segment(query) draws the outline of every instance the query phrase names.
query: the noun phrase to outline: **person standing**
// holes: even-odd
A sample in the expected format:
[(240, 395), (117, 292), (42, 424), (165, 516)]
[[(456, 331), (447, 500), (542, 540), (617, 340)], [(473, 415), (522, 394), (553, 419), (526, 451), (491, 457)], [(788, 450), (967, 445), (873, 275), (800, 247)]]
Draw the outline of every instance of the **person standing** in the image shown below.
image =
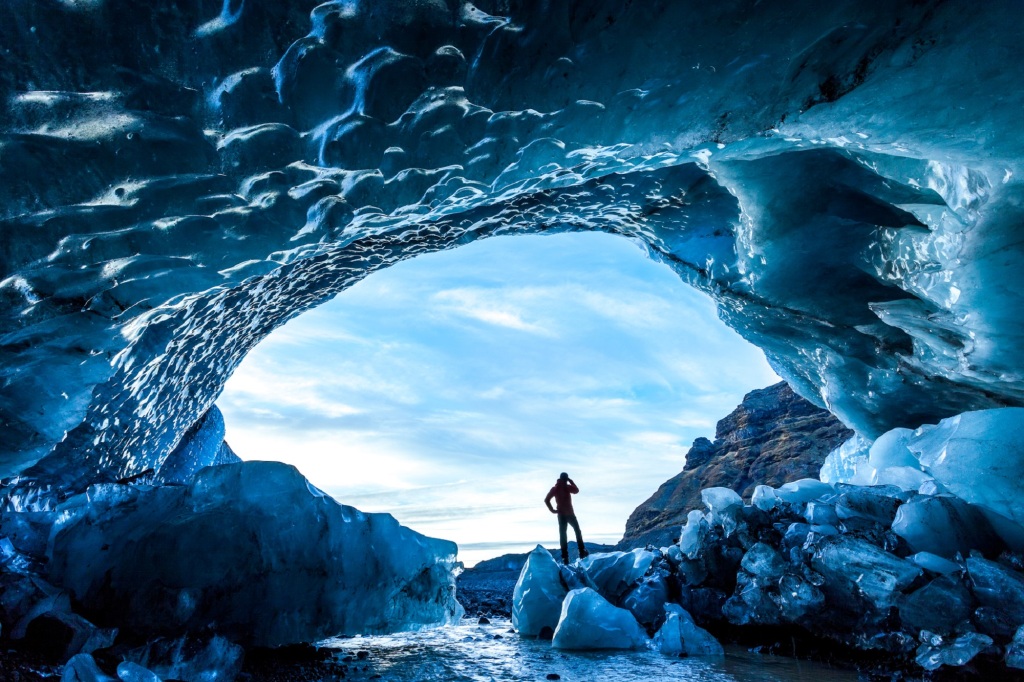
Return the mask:
[[(569, 564), (569, 558), (567, 536), (567, 526), (571, 525), (574, 529), (580, 558), (588, 556), (581, 533), (579, 524), (573, 509), (571, 494), (579, 494), (579, 489), (564, 471), (544, 499), (549, 511), (558, 516), (560, 547), (564, 564)], [(557, 507), (552, 507), (551, 502), (554, 498)]]

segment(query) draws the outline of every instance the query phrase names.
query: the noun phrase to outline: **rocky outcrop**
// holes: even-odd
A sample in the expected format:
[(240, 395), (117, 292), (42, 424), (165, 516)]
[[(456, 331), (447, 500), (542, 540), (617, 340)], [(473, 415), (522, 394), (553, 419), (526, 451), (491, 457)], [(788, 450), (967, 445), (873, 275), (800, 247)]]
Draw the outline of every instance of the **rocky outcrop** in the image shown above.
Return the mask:
[(727, 487), (748, 498), (755, 485), (764, 484), (776, 487), (786, 482), (808, 477), (817, 478), (822, 463), (829, 452), (854, 434), (827, 411), (819, 408), (797, 395), (784, 381), (772, 386), (750, 392), (733, 412), (718, 422), (714, 442), (702, 437), (696, 439), (688, 453), (683, 471), (665, 483), (630, 515), (620, 549), (652, 544), (660, 546), (674, 542), (689, 510), (703, 507), (700, 490), (710, 487)]

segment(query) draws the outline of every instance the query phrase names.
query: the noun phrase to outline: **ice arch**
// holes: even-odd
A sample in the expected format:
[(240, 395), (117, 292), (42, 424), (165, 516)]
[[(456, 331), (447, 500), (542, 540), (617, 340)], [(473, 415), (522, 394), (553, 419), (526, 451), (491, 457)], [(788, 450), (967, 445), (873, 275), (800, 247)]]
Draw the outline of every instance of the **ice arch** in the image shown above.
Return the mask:
[(1019, 6), (1008, 0), (977, 8), (965, 2), (720, 3), (445, 0), (226, 1), (53, 3), (42, 0), (6, 6), (0, 28), (0, 94), (5, 110), (0, 156), (0, 354), (0, 457), (4, 474), (23, 473), (23, 483), (75, 487), (89, 480), (128, 476), (158, 464), (208, 408), (239, 359), (273, 328), (372, 272), (400, 260), (492, 235), (567, 230), (604, 230), (639, 240), (690, 283), (714, 296), (726, 321), (765, 352), (780, 374), (868, 437), (968, 410), (1024, 403), (1020, 277), (1022, 51), (1014, 30)]

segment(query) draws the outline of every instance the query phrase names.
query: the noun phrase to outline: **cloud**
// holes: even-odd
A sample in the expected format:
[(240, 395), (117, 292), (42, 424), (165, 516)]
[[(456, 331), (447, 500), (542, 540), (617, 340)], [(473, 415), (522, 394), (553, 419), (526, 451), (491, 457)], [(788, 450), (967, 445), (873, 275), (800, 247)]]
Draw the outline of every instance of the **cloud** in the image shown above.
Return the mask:
[(424, 256), (375, 273), (329, 303), (286, 324), (244, 360), (219, 401), (227, 421), (229, 442), (243, 458), (290, 461), (325, 492), (367, 511), (386, 511), (423, 532), (455, 540), (477, 560), (514, 545), (528, 552), (540, 537), (557, 543), (557, 526), (541, 501), (560, 470), (570, 470), (582, 489), (577, 506), (586, 539), (619, 539), (628, 513), (682, 468), (688, 446), (696, 436), (714, 437), (715, 422), (730, 412), (745, 392), (776, 381), (762, 354), (721, 323), (707, 298), (685, 286), (666, 266), (652, 264), (627, 241), (606, 235), (484, 240), (453, 251)]
[(523, 319), (524, 311), (509, 301), (509, 291), (502, 291), (498, 294), (493, 290), (477, 288), (444, 289), (430, 297), (435, 309), (440, 315), (455, 315), (475, 320), (487, 324), (542, 336), (554, 336), (553, 332), (535, 323), (528, 322)]

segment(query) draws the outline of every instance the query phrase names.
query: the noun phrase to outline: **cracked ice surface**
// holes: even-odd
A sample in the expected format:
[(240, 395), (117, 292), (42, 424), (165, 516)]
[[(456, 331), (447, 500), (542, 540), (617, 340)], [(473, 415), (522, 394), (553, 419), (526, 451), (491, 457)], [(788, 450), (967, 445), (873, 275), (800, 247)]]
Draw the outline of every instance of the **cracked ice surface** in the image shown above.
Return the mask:
[(105, 0), (87, 3), (22, 2), (3, 8), (0, 159), (0, 474), (23, 473), (23, 488), (69, 487), (154, 470), (211, 405), (240, 358), (274, 328), (373, 272), (401, 260), (498, 234), (598, 229), (631, 237), (717, 301), (722, 318), (762, 349), (781, 376), (867, 437), (972, 410), (1022, 404), (1021, 177), (1022, 44), (1013, 30), (1020, 7), (1010, 0), (990, 2), (982, 13), (966, 2), (733, 3), (692, 8), (682, 3), (558, 2), (293, 0), (233, 3)]

